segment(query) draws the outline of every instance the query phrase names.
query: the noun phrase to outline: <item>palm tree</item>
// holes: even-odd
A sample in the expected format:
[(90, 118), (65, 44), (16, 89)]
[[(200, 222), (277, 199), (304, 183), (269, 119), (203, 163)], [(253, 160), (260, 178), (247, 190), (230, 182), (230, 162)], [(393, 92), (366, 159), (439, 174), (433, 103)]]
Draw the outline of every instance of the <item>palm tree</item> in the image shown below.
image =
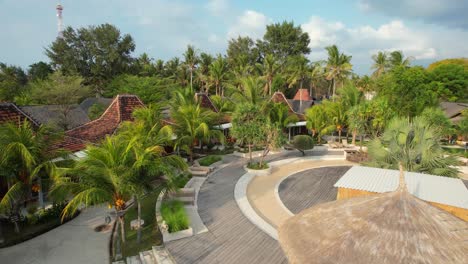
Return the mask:
[(199, 57), (198, 59), (197, 53), (195, 49), (192, 45), (188, 45), (187, 48), (186, 52), (184, 53), (184, 57), (185, 59), (184, 64), (188, 67), (190, 74), (190, 86), (193, 91), (193, 73), (195, 69), (199, 62)]
[(297, 57), (292, 57), (289, 61), (289, 69), (290, 69), (288, 81), (289, 83), (289, 88), (292, 88), (295, 84), (299, 83), (300, 85), (299, 89), (303, 89), (303, 82), (307, 76), (310, 70), (309, 67), (307, 58), (303, 56), (295, 56)]
[(326, 133), (326, 129), (328, 125), (328, 119), (325, 107), (324, 106), (320, 104), (321, 105), (316, 105), (306, 110), (305, 116), (306, 122), (306, 126), (310, 131), (311, 129), (312, 135), (313, 137), (317, 136), (319, 145), (321, 143), (321, 139), (322, 135)]
[(408, 67), (410, 66), (411, 62), (412, 59), (413, 61), (413, 57), (410, 57), (404, 58), (403, 52), (401, 51), (394, 51), (390, 53), (390, 64), (392, 68), (399, 66)]
[(282, 129), (286, 128), (289, 124), (298, 122), (299, 120), (297, 116), (298, 115), (292, 114), (289, 112), (289, 107), (282, 103), (272, 103), (265, 109), (269, 109), (268, 110), (270, 121), (273, 125)]
[[(51, 174), (55, 169), (55, 165), (51, 160), (59, 155), (59, 151), (50, 148), (59, 138), (56, 133), (50, 133), (53, 131), (41, 125), (38, 129), (34, 130), (29, 122), (25, 121), (21, 124), (7, 123), (0, 126), (0, 176), (5, 178), (8, 185), (8, 190), (0, 201), (0, 211), (5, 212), (13, 216), (20, 216), (20, 207), (23, 202), (30, 200), (32, 193), (33, 185), (37, 186), (39, 194), (39, 205), (43, 208), (43, 194), (41, 176)], [(19, 228), (15, 220), (15, 230), (19, 233)]]
[(202, 52), (200, 55), (200, 60), (198, 69), (197, 74), (198, 81), (200, 84), (200, 91), (203, 91), (208, 92), (208, 86), (209, 68), (213, 61), (213, 57), (209, 54)]
[(352, 131), (352, 144), (355, 145), (356, 143), (356, 138), (357, 134), (361, 135), (360, 142), (360, 150), (362, 150), (363, 140), (363, 136), (365, 132), (368, 127), (368, 123), (370, 119), (369, 103), (365, 102), (352, 106), (347, 112), (347, 120), (349, 127)]
[(332, 80), (333, 84), (333, 97), (335, 96), (336, 90), (336, 82), (342, 81), (351, 73), (352, 69), (352, 65), (350, 62), (352, 57), (339, 52), (339, 51), (336, 45), (325, 47), (328, 53), (328, 57), (326, 67), (326, 77), (328, 80)]
[(341, 134), (346, 124), (346, 110), (344, 106), (341, 102), (333, 102), (326, 100), (322, 102), (322, 103), (329, 119), (328, 122), (329, 124), (327, 128), (324, 129), (327, 131), (338, 131), (339, 141), (340, 143), (341, 141)]
[[(321, 62), (317, 62), (312, 64), (311, 69), (309, 73), (310, 85), (310, 89), (309, 93), (312, 97), (317, 96), (317, 83), (321, 81), (324, 76), (324, 69), (321, 64)], [(313, 87), (315, 90), (315, 95), (313, 95), (312, 90)]]
[(172, 126), (172, 128), (177, 136), (176, 147), (180, 147), (187, 151), (191, 163), (193, 160), (193, 150), (197, 141), (203, 142), (214, 138), (223, 141), (224, 137), (221, 131), (212, 129), (210, 126), (212, 122), (216, 119), (216, 114), (210, 110), (204, 109), (198, 104), (192, 104), (188, 105), (182, 105), (172, 110), (171, 115), (176, 125)]
[(253, 77), (246, 77), (239, 80), (240, 84), (240, 89), (235, 92), (234, 97), (240, 103), (246, 102), (254, 105), (262, 103), (264, 99), (263, 94), (264, 81), (261, 78), (252, 76)]
[(54, 183), (50, 195), (57, 200), (64, 200), (71, 195), (74, 195), (62, 212), (62, 218), (72, 215), (82, 206), (87, 207), (104, 203), (108, 203), (114, 207), (117, 218), (120, 222), (122, 241), (125, 242), (124, 216), (127, 208), (126, 203), (130, 198), (131, 194), (129, 188), (127, 178), (131, 176), (133, 163), (134, 165), (133, 147), (136, 141), (134, 140), (127, 142), (118, 137), (106, 137), (99, 146), (88, 145), (86, 149), (86, 155), (83, 159), (79, 160), (74, 168), (69, 170), (63, 169), (59, 171), (54, 179)]
[(379, 51), (377, 54), (372, 55), (372, 59), (374, 62), (371, 68), (374, 70), (373, 75), (373, 76), (378, 77), (379, 77), (389, 69), (390, 63), (388, 55), (386, 52)]
[(209, 70), (210, 80), (213, 84), (215, 86), (216, 94), (217, 95), (225, 96), (224, 95), (224, 93), (223, 84), (227, 78), (228, 71), (227, 70), (227, 64), (225, 59), (220, 55), (218, 55), (218, 58), (210, 65)]
[(262, 78), (266, 81), (264, 93), (265, 94), (271, 95), (272, 89), (272, 83), (274, 78), (281, 68), (281, 66), (278, 60), (271, 54), (267, 54), (264, 59), (262, 64), (258, 63), (257, 66), (261, 74)]
[[(354, 107), (358, 106), (363, 100), (363, 93), (356, 88), (353, 84), (350, 83), (345, 86), (339, 91), (340, 101), (339, 101), (344, 107), (347, 121), (348, 120), (352, 118), (352, 116), (356, 113), (351, 111)], [(355, 140), (357, 132), (359, 127), (354, 126), (352, 129), (352, 136), (353, 144), (355, 144)]]
[(439, 175), (450, 177), (457, 177), (458, 170), (455, 168), (457, 161), (453, 156), (448, 156), (443, 150), (439, 142), (439, 136), (435, 130), (426, 122), (424, 118), (416, 117), (411, 120), (408, 118), (401, 118), (397, 117), (392, 120), (381, 138), (377, 138), (370, 142), (368, 146), (368, 152), (371, 159), (368, 165), (384, 168), (395, 169)]

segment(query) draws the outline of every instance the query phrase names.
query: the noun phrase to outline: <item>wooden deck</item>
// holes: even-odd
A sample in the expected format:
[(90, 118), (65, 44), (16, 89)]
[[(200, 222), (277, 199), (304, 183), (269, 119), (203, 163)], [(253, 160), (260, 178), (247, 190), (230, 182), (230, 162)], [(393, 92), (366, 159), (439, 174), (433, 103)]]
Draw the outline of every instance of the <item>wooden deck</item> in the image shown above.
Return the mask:
[(241, 167), (245, 164), (245, 160), (228, 157), (234, 160), (232, 164), (210, 176), (200, 190), (198, 201), (198, 210), (201, 218), (207, 227), (209, 232), (198, 235), (188, 238), (170, 242), (165, 245), (179, 264), (186, 263), (263, 263), (267, 264), (282, 263), (287, 263), (287, 260), (278, 242), (269, 236), (250, 222), (243, 214), (238, 207), (234, 198), (234, 188), (237, 181), (245, 172)]
[(292, 213), (296, 214), (303, 210), (318, 204), (336, 200), (337, 190), (338, 189), (332, 186), (349, 170), (350, 166), (338, 166), (334, 167), (329, 167), (317, 168), (300, 172), (289, 177), (281, 183), (278, 190), (280, 198), (284, 204)]

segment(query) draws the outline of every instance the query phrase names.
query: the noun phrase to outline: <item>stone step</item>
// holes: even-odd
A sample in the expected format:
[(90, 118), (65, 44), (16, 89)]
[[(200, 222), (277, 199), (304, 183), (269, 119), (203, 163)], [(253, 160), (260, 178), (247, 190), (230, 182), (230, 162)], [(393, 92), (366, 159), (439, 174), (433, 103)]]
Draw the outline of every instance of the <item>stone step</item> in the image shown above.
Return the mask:
[(134, 256), (128, 257), (127, 258), (126, 260), (127, 264), (143, 264), (141, 260), (139, 255)]
[(150, 250), (148, 251), (140, 252), (140, 259), (142, 260), (142, 264), (157, 264), (156, 258), (154, 256), (152, 250)]
[(195, 197), (177, 197), (174, 199), (178, 199), (177, 200), (182, 202), (185, 205), (194, 205)]
[(152, 248), (153, 256), (155, 257), (156, 261), (156, 263), (161, 264), (173, 264), (177, 263), (175, 261), (167, 250), (167, 249), (153, 246)]

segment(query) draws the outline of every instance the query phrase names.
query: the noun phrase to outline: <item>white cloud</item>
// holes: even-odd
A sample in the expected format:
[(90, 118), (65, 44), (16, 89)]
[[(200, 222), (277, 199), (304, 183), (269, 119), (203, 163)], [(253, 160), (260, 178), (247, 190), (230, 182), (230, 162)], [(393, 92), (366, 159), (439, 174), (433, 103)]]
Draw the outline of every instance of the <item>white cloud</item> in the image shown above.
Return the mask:
[(229, 1), (227, 0), (209, 0), (205, 7), (209, 10), (212, 15), (219, 16), (223, 15), (224, 13), (228, 11), (229, 7)]
[(248, 36), (254, 39), (261, 38), (265, 32), (267, 24), (271, 23), (271, 19), (267, 18), (264, 14), (251, 10), (246, 10), (243, 14), (238, 17), (232, 26), (228, 29), (227, 36), (228, 39), (235, 38), (239, 36)]

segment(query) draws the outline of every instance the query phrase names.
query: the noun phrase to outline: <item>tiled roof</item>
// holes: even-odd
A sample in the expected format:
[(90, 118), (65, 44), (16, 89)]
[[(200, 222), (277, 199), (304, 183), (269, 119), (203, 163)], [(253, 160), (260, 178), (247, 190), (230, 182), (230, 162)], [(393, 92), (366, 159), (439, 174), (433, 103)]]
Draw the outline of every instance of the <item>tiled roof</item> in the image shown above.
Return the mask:
[(87, 114), (83, 110), (79, 105), (71, 105), (66, 116), (63, 115), (63, 111), (60, 105), (37, 105), (35, 106), (20, 106), (20, 109), (36, 120), (41, 124), (46, 124), (52, 126), (64, 127), (62, 124), (66, 124), (67, 128), (70, 129), (84, 124), (90, 121)]
[(310, 92), (306, 89), (299, 89), (293, 99), (294, 100), (310, 101), (314, 100), (310, 97), (309, 93)]
[(129, 121), (133, 120), (132, 115), (134, 109), (145, 105), (141, 101), (136, 95), (118, 95), (112, 102), (103, 114), (97, 119), (72, 129), (65, 132), (64, 140), (59, 144), (56, 147), (64, 148), (73, 152), (81, 150), (85, 148), (86, 143), (95, 143), (103, 139), (107, 135), (113, 134), (114, 132), (123, 121)]
[[(289, 113), (292, 114), (296, 114), (298, 118), (301, 122), (305, 120), (304, 114), (305, 108), (308, 105), (312, 105), (306, 102), (308, 101), (303, 101), (300, 105), (300, 101), (290, 100), (286, 99), (285, 95), (281, 92), (275, 92), (270, 100), (276, 103), (282, 103), (287, 105), (289, 109)], [(308, 102), (312, 102), (314, 101), (310, 101)]]
[(292, 108), (294, 112), (299, 114), (303, 115), (308, 108), (313, 107), (311, 106), (315, 103), (311, 100), (306, 101), (292, 100), (288, 100), (288, 101)]
[(214, 105), (210, 98), (209, 98), (208, 94), (204, 93), (196, 93), (195, 96), (195, 100), (200, 103), (201, 107), (207, 108), (217, 113), (218, 111), (218, 110)]
[[(460, 179), (451, 178), (425, 174), (412, 172), (405, 172), (405, 179), (407, 187), (409, 193), (423, 200), (468, 209), (468, 190), (464, 184)], [(399, 171), (386, 169), (357, 166), (353, 166), (342, 178), (335, 183), (334, 187), (353, 189), (379, 193), (391, 192), (396, 190), (398, 186), (399, 176)]]
[(34, 126), (38, 127), (39, 123), (13, 103), (1, 102), (0, 103), (0, 124), (2, 124), (8, 122), (14, 122), (19, 124), (25, 120), (27, 120)]

